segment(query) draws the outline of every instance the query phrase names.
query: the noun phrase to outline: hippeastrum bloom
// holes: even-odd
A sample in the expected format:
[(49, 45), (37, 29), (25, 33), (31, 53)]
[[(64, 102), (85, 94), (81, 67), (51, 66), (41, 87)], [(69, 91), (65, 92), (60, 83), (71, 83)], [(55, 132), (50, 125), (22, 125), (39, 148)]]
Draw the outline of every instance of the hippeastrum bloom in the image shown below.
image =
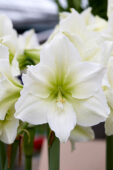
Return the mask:
[(79, 126), (77, 125), (71, 132), (69, 139), (71, 143), (72, 147), (72, 150), (76, 149), (75, 148), (75, 143), (78, 142), (86, 142), (90, 140), (93, 140), (95, 136), (94, 132), (91, 127), (85, 127)]
[(109, 135), (113, 135), (113, 58), (110, 58), (109, 62), (108, 63), (107, 74), (106, 79), (106, 83), (105, 81), (103, 87), (108, 103), (109, 107), (110, 105), (110, 110), (111, 110), (110, 114), (107, 119), (105, 123), (105, 129), (106, 135), (111, 136)]
[(85, 127), (94, 125), (100, 122), (105, 121), (109, 113), (109, 109), (107, 105), (106, 100), (101, 88), (101, 83), (103, 76), (104, 72), (104, 68), (98, 64), (85, 62), (81, 62), (79, 54), (77, 50), (67, 37), (62, 34), (58, 34), (51, 42), (45, 45), (41, 51), (40, 56), (40, 63), (37, 65), (28, 67), (27, 74), (23, 74), (23, 80), (24, 86), (21, 92), (21, 96), (17, 102), (15, 106), (16, 110), (15, 117), (17, 118), (35, 125), (46, 123), (49, 123), (50, 128), (54, 131), (56, 135), (62, 142), (66, 141), (69, 137), (71, 132), (77, 124)]
[[(89, 61), (99, 63), (105, 65), (106, 65), (106, 61), (110, 56), (111, 52), (113, 48), (113, 43), (105, 40), (101, 35), (101, 32), (95, 30), (99, 30), (98, 25), (98, 23), (101, 23), (99, 20), (97, 24), (95, 17), (91, 14), (90, 9), (88, 9), (86, 10), (80, 14), (76, 11), (74, 10), (73, 9), (71, 13), (64, 13), (60, 15), (64, 17), (60, 20), (59, 26), (58, 24), (54, 31), (50, 37), (48, 41), (49, 42), (60, 32), (62, 32), (65, 36), (69, 37), (68, 38), (74, 45), (78, 50), (83, 61)], [(93, 26), (93, 24), (95, 20), (95, 24)], [(107, 48), (104, 47), (106, 46)], [(100, 29), (101, 31), (101, 28)]]
[(104, 30), (105, 28), (106, 30), (107, 25), (107, 21), (102, 18), (98, 16), (94, 16), (91, 12), (92, 9), (90, 7), (86, 9), (82, 12), (80, 13), (78, 13), (75, 9), (71, 9), (71, 10), (70, 14), (69, 12), (64, 12), (60, 13), (60, 20), (66, 19), (68, 17), (73, 14), (77, 15), (75, 16), (78, 17), (79, 17), (80, 21), (81, 19), (83, 23), (84, 21), (85, 26), (90, 30), (100, 32)]
[(17, 128), (19, 124), (19, 120), (15, 119), (14, 116), (14, 111), (15, 113), (14, 107), (15, 103), (19, 97), (20, 95), (20, 91), (22, 88), (22, 86), (16, 77), (14, 77), (14, 75), (12, 72), (12, 67), (9, 62), (9, 55), (8, 48), (0, 45), (0, 140), (1, 140), (6, 143), (12, 143), (14, 140), (16, 136), (17, 132)]

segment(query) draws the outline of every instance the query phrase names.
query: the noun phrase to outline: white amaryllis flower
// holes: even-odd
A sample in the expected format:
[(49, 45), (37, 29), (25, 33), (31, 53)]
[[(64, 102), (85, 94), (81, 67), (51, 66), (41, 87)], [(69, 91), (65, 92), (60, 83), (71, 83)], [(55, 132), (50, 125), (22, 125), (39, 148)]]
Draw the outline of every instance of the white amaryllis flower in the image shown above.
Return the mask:
[(21, 92), (21, 96), (16, 104), (16, 110), (15, 117), (17, 118), (35, 125), (46, 123), (48, 122), (50, 127), (55, 133), (58, 138), (63, 142), (69, 138), (71, 130), (73, 130), (76, 124), (83, 126), (91, 126), (99, 123), (100, 122), (105, 121), (109, 113), (109, 109), (107, 105), (105, 97), (101, 89), (101, 82), (103, 77), (104, 71), (103, 67), (98, 64), (91, 63), (85, 62), (81, 62), (79, 54), (77, 50), (71, 42), (62, 34), (58, 34), (50, 43), (44, 46), (41, 52), (40, 57), (40, 62), (38, 65), (29, 67), (27, 73), (23, 75), (23, 80), (24, 86)]
[(109, 135), (113, 135), (113, 58), (110, 58), (109, 63), (108, 61), (108, 65), (107, 72), (106, 81), (103, 86), (104, 91), (108, 102), (109, 107), (110, 105), (110, 110), (111, 110), (110, 114), (105, 123), (105, 129), (106, 135), (111, 136)]
[(84, 20), (86, 25), (88, 29), (96, 32), (101, 32), (105, 30), (107, 26), (107, 21), (104, 19), (98, 16), (94, 16), (91, 12), (92, 9), (90, 8), (88, 8), (85, 10), (80, 14), (81, 18), (83, 18), (83, 20)]
[[(74, 45), (78, 50), (83, 61), (89, 61), (99, 63), (105, 65), (106, 65), (106, 59), (107, 61), (110, 56), (113, 48), (113, 43), (105, 40), (101, 35), (100, 30), (100, 32), (95, 30), (98, 29), (99, 29), (95, 18), (91, 13), (90, 9), (88, 9), (83, 12), (84, 13), (79, 14), (77, 11), (73, 10), (72, 11), (71, 13), (63, 13), (63, 20), (62, 18), (59, 24), (54, 31), (50, 37), (48, 41), (49, 42), (60, 32), (61, 32), (67, 36), (68, 38)], [(95, 24), (93, 26), (93, 24), (95, 20)], [(105, 50), (105, 46), (107, 47)], [(101, 21), (97, 22), (100, 23), (100, 22)], [(92, 30), (91, 28), (92, 26)]]
[(17, 134), (17, 128), (19, 124), (19, 120), (15, 119), (14, 114), (15, 110), (14, 109), (15, 102), (16, 102), (20, 95), (20, 90), (22, 89), (22, 85), (20, 83), (17, 79), (17, 78), (13, 76), (12, 70), (12, 66), (9, 63), (9, 55), (8, 48), (0, 45), (0, 140), (8, 144), (13, 142)]
[(75, 148), (75, 143), (78, 142), (86, 142), (90, 140), (93, 140), (95, 136), (93, 129), (90, 127), (85, 127), (79, 126), (77, 125), (71, 132), (69, 139), (71, 143), (72, 147), (72, 150), (76, 149)]
[(91, 12), (92, 9), (90, 8), (85, 9), (82, 13), (79, 14), (75, 9), (71, 9), (71, 13), (67, 12), (64, 12), (60, 13), (60, 20), (66, 19), (66, 18), (75, 13), (76, 17), (78, 14), (79, 19), (83, 21), (81, 22), (84, 22), (85, 26), (90, 30), (99, 32), (104, 30), (105, 28), (106, 30), (107, 25), (107, 21), (104, 19), (98, 16), (94, 16)]

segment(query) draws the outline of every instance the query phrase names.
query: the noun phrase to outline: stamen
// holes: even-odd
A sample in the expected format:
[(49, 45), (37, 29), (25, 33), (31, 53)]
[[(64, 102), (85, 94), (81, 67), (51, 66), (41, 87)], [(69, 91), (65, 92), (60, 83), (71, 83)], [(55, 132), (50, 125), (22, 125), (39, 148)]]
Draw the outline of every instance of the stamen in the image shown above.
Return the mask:
[(64, 108), (64, 105), (63, 105), (65, 102), (64, 98), (62, 96), (61, 92), (59, 91), (58, 97), (56, 101), (57, 103), (57, 107), (61, 110), (65, 109)]

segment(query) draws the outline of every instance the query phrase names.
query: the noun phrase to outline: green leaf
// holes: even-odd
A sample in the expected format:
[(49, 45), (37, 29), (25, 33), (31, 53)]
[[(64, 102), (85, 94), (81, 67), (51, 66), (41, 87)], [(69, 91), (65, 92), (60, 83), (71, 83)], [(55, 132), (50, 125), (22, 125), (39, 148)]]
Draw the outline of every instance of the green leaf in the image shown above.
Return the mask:
[(68, 8), (69, 12), (71, 8), (73, 8), (77, 10), (79, 12), (83, 11), (82, 10), (81, 5), (81, 0), (70, 0), (72, 1), (68, 0), (67, 0)]
[(107, 136), (106, 139), (106, 170), (112, 170), (113, 168), (113, 136)]
[[(53, 133), (48, 127), (48, 159), (49, 163), (48, 161), (49, 165), (49, 170), (59, 170), (60, 168), (60, 143), (59, 139), (55, 136), (54, 131)], [(51, 131), (52, 132), (52, 136), (51, 133)]]
[(6, 154), (5, 145), (4, 143), (0, 141), (0, 169), (3, 170), (5, 165), (6, 158)]
[(92, 7), (92, 12), (94, 15), (98, 15), (103, 18), (106, 19), (107, 19), (107, 0), (89, 0), (89, 6)]
[(32, 168), (32, 163), (33, 149), (34, 140), (35, 132), (35, 128), (34, 127), (32, 128), (27, 129), (29, 133), (29, 137), (25, 132), (24, 139), (24, 147), (25, 161), (25, 169), (27, 170), (31, 170)]

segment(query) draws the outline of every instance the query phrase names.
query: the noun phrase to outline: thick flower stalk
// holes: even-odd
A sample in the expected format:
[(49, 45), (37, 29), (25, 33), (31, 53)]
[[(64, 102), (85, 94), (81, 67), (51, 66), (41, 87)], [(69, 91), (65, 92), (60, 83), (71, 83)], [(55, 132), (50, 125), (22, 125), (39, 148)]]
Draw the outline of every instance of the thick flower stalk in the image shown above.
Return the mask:
[(108, 116), (109, 112), (109, 107), (107, 106), (106, 99), (101, 88), (102, 79), (104, 74), (104, 69), (101, 65), (93, 63), (87, 62), (81, 62), (81, 59), (79, 53), (72, 43), (62, 34), (58, 34), (50, 43), (44, 46), (41, 52), (40, 57), (40, 62), (38, 65), (29, 67), (27, 73), (23, 75), (23, 79), (24, 87), (21, 92), (21, 96), (16, 104), (16, 110), (15, 117), (22, 120), (30, 123), (36, 125), (45, 123), (49, 123), (50, 128), (54, 131), (56, 136), (60, 139), (61, 142), (65, 142), (69, 137), (71, 132), (77, 124), (85, 127), (94, 125), (100, 122), (105, 121)]

